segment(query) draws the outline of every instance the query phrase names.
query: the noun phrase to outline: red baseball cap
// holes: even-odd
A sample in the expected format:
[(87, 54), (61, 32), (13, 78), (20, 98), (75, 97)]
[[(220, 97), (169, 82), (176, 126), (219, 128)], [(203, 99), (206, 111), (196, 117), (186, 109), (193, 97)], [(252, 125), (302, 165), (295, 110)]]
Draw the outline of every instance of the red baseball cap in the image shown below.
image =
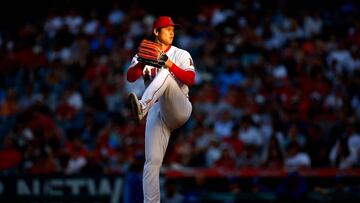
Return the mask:
[(162, 16), (158, 17), (154, 22), (153, 25), (153, 29), (154, 29), (170, 26), (175, 26), (173, 27), (177, 28), (181, 25), (177, 24), (175, 24), (171, 18), (172, 17), (166, 16)]

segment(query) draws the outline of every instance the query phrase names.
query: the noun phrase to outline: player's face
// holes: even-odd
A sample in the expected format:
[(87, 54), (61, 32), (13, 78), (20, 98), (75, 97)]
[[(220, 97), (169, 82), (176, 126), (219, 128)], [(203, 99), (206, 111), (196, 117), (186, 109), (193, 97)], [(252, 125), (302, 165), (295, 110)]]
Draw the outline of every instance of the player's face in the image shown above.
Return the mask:
[(169, 26), (167, 27), (161, 28), (158, 36), (159, 41), (167, 45), (171, 45), (173, 41), (174, 37), (174, 26)]

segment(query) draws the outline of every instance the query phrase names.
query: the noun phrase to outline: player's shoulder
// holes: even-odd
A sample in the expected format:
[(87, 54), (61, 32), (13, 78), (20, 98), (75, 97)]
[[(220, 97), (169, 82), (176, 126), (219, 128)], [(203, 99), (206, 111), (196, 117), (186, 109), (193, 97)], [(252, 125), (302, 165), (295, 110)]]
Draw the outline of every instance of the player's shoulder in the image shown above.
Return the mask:
[(181, 67), (186, 70), (189, 69), (194, 70), (194, 63), (192, 58), (189, 52), (183, 49), (173, 46), (172, 47), (173, 55), (172, 59), (174, 59), (175, 64), (176, 64), (180, 67)]
[(171, 48), (175, 50), (173, 51), (180, 52), (184, 52), (189, 53), (187, 50), (180, 48), (176, 46), (172, 45)]
[(172, 48), (172, 51), (176, 54), (174, 55), (185, 56), (191, 56), (189, 52), (187, 50), (183, 49), (180, 48), (172, 45), (171, 50)]

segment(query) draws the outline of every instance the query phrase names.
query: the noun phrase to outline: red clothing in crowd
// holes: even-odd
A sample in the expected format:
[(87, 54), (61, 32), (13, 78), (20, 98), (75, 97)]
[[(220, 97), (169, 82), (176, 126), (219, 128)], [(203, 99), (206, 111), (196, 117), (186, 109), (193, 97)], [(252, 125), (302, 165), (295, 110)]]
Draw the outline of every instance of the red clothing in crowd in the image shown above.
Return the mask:
[(17, 165), (21, 162), (22, 158), (22, 156), (19, 151), (18, 151), (14, 149), (5, 149), (0, 151), (0, 170), (5, 170), (17, 167)]

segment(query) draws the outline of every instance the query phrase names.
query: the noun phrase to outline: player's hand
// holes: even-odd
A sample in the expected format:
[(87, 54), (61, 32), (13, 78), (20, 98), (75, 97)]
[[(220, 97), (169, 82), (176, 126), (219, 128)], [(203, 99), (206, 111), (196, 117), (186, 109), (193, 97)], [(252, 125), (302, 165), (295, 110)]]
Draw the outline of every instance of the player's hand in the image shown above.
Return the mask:
[(147, 58), (138, 57), (138, 61), (141, 63), (155, 67), (160, 68), (164, 66), (165, 66), (166, 61), (168, 60), (168, 56), (166, 54), (162, 54), (158, 60), (146, 59)]

